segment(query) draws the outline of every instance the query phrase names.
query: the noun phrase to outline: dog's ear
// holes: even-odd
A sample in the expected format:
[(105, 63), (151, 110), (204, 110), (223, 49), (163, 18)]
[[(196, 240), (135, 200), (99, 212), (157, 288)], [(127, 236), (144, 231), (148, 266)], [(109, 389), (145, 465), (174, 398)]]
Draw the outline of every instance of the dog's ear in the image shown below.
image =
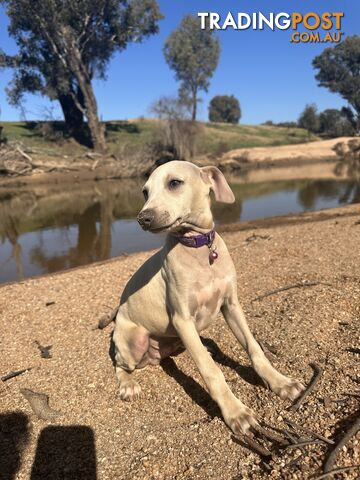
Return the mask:
[(235, 199), (234, 195), (223, 174), (217, 167), (213, 166), (201, 167), (201, 175), (205, 183), (211, 184), (211, 188), (214, 192), (216, 201), (226, 203), (234, 203)]

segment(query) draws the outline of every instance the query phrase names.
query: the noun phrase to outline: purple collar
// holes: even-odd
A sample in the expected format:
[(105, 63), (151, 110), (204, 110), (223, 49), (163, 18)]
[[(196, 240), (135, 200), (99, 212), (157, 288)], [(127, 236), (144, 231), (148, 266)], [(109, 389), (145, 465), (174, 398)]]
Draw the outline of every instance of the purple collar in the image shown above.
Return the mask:
[(216, 231), (212, 230), (211, 231), (205, 234), (201, 234), (187, 237), (182, 235), (175, 235), (179, 242), (186, 246), (194, 248), (199, 248), (206, 245), (210, 248), (212, 246), (215, 236), (215, 232)]

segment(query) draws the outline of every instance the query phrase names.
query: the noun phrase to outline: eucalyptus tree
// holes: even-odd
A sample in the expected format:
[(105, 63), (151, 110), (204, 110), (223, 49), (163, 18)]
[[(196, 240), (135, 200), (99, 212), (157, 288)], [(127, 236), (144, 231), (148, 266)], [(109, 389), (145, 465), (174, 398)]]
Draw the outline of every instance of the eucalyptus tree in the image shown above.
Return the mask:
[(10, 20), (9, 33), (15, 40), (19, 51), (6, 65), (15, 68), (15, 75), (9, 90), (10, 99), (15, 103), (20, 102), (25, 92), (37, 92), (59, 101), (64, 114), (65, 122), (76, 125), (84, 116), (88, 124), (93, 147), (100, 152), (106, 149), (104, 128), (99, 119), (97, 103), (93, 88), (92, 81), (95, 77), (105, 79), (108, 63), (115, 53), (124, 50), (131, 42), (139, 42), (158, 32), (158, 22), (162, 17), (156, 0), (0, 0), (5, 7)]
[(220, 53), (220, 46), (219, 41), (214, 32), (208, 28), (202, 29), (200, 23), (200, 19), (191, 15), (187, 15), (183, 19), (178, 28), (172, 32), (166, 41), (164, 48), (164, 52), (165, 58), (168, 64), (175, 72), (176, 78), (180, 83), (179, 93), (182, 100), (188, 99), (192, 107), (192, 120), (196, 120), (198, 99), (198, 92), (201, 90), (207, 92), (210, 84), (210, 79), (213, 75), (218, 64)]
[(321, 54), (314, 58), (312, 64), (317, 71), (315, 77), (318, 81), (320, 86), (328, 88), (331, 92), (338, 93), (348, 102), (348, 106), (343, 108), (343, 112), (351, 122), (356, 131), (360, 131), (360, 35), (354, 35), (348, 37), (342, 42), (331, 48), (326, 48)]

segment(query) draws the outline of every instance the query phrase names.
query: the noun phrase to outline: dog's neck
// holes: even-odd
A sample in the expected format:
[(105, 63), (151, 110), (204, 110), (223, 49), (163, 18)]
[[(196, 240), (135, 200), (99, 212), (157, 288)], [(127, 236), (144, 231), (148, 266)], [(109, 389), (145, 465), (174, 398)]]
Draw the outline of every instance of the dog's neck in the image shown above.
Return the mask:
[(215, 231), (216, 230), (212, 229), (204, 233), (200, 233), (194, 230), (190, 230), (186, 232), (173, 232), (168, 235), (168, 242), (177, 242), (183, 245), (185, 248), (196, 249), (203, 247), (207, 247), (209, 250), (209, 257), (208, 255), (210, 266), (218, 257), (218, 253), (216, 247), (214, 243), (215, 235)]
[(215, 231), (211, 229), (208, 233), (189, 232), (192, 233), (187, 235), (185, 234), (180, 234), (174, 233), (173, 236), (178, 239), (179, 242), (186, 246), (194, 248), (199, 248), (206, 245), (210, 248), (212, 246), (215, 236)]
[(199, 230), (192, 229), (181, 231), (171, 233), (171, 235), (172, 235), (178, 238), (179, 237), (189, 238), (194, 237), (201, 235), (206, 235), (210, 233), (210, 232), (214, 230), (214, 225), (212, 228), (202, 229), (197, 229)]
[(215, 229), (215, 224), (212, 217), (204, 221), (199, 221), (195, 224), (191, 224), (180, 226), (177, 230), (168, 232), (170, 233), (168, 234), (177, 237), (181, 236), (184, 237), (190, 237), (197, 236), (201, 234), (207, 234)]

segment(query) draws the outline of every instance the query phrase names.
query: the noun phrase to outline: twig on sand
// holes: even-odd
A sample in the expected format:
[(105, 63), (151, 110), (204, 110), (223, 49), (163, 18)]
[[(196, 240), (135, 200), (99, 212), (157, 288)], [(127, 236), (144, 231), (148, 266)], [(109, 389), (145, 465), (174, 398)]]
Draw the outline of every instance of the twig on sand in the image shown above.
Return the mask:
[(266, 356), (268, 357), (269, 353), (272, 355), (277, 356), (278, 353), (276, 348), (266, 342), (263, 342), (259, 340), (257, 340), (259, 344), (265, 355)]
[(296, 443), (292, 443), (285, 446), (285, 449), (290, 449), (297, 448), (302, 449), (300, 448), (307, 445), (316, 444), (323, 444), (324, 442), (323, 440), (317, 439), (309, 439), (311, 440), (306, 440), (300, 441)]
[(360, 348), (354, 347), (349, 347), (345, 349), (347, 352), (356, 354), (360, 354)]
[(336, 468), (321, 475), (315, 478), (314, 480), (321, 480), (330, 477), (331, 475), (335, 475), (335, 474), (348, 472), (353, 470), (360, 469), (360, 463), (359, 465), (344, 467), (342, 467)]
[(248, 435), (244, 435), (245, 440), (248, 445), (257, 453), (261, 456), (264, 457), (272, 457), (272, 453), (267, 449), (258, 443), (258, 442)]
[(346, 396), (355, 397), (357, 398), (360, 397), (360, 392), (344, 392), (342, 395)]
[(340, 451), (346, 444), (351, 438), (353, 436), (360, 430), (360, 415), (348, 430), (347, 430), (345, 434), (331, 452), (326, 461), (324, 465), (324, 473), (327, 473), (331, 471), (334, 464)]
[(262, 422), (262, 426), (257, 425), (256, 427), (253, 427), (256, 432), (262, 435), (266, 438), (283, 446), (286, 446), (290, 444), (281, 436), (272, 431), (269, 430), (269, 428), (273, 428), (272, 427)]
[[(305, 441), (308, 440), (301, 437), (296, 433), (296, 435), (298, 438), (298, 439), (293, 435), (288, 430), (282, 429), (282, 431), (284, 434), (290, 441), (293, 445), (300, 443), (299, 442)], [(306, 452), (304, 448), (301, 446), (297, 447), (300, 449), (302, 453), (304, 453)]]
[(307, 396), (312, 392), (320, 379), (323, 373), (323, 371), (321, 367), (320, 367), (315, 363), (310, 363), (310, 365), (313, 369), (314, 370), (314, 374), (312, 379), (308, 386), (303, 393), (296, 402), (292, 405), (290, 409), (293, 411), (297, 411), (304, 401)]
[(274, 295), (281, 292), (287, 291), (291, 289), (309, 287), (320, 285), (332, 286), (329, 284), (325, 283), (316, 281), (312, 282), (304, 281), (305, 282), (301, 282), (294, 284), (282, 287), (269, 291), (264, 294), (257, 297), (256, 297), (250, 301), (252, 302), (259, 301), (269, 296)]
[[(269, 430), (269, 427), (271, 430), (272, 427), (263, 423), (263, 426), (258, 425), (253, 428), (255, 435), (260, 435), (266, 439), (276, 443), (283, 447), (290, 445), (283, 437), (274, 432)], [(244, 438), (246, 444), (257, 453), (261, 456), (267, 458), (272, 457), (272, 453), (267, 448), (262, 445), (255, 439), (253, 435), (246, 434), (243, 438)], [(237, 441), (239, 437), (235, 437)]]
[(28, 368), (16, 371), (12, 371), (5, 375), (1, 377), (1, 380), (4, 382), (11, 379), (23, 374), (24, 373), (33, 369), (30, 367)]
[(245, 239), (245, 241), (249, 243), (253, 241), (258, 239), (265, 240), (270, 240), (271, 238), (271, 236), (269, 235), (260, 235), (253, 233), (255, 234), (253, 234)]
[(292, 421), (288, 419), (284, 419), (285, 423), (292, 427), (295, 431), (299, 429), (308, 434), (309, 435), (313, 436), (329, 444), (334, 445), (335, 443), (334, 441), (323, 436), (307, 428)]
[(298, 463), (301, 459), (303, 457), (304, 449), (299, 447), (300, 449), (303, 453), (300, 454), (295, 458), (288, 463), (287, 463), (286, 467), (289, 468), (291, 468), (298, 465)]
[(47, 359), (48, 359), (52, 358), (52, 355), (50, 351), (52, 349), (52, 345), (44, 346), (40, 344), (36, 339), (34, 342), (37, 346), (40, 352), (42, 358)]

